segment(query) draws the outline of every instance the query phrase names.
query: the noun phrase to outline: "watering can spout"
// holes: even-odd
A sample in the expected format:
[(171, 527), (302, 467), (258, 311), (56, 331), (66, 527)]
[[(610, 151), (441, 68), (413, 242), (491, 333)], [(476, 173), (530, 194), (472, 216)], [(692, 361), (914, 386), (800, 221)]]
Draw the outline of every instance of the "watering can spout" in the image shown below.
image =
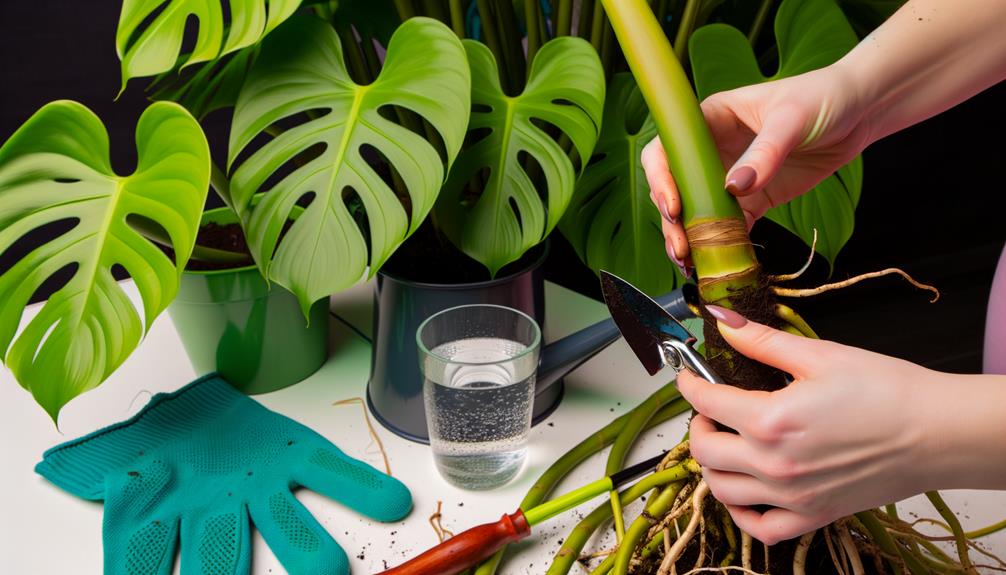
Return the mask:
[[(578, 367), (620, 337), (620, 333), (612, 318), (607, 318), (545, 346), (542, 351), (542, 355), (537, 374), (536, 395), (540, 395), (571, 371)], [(698, 300), (697, 288), (692, 284), (686, 284), (680, 288), (654, 299), (667, 311), (679, 319), (695, 317), (688, 303), (695, 304)]]

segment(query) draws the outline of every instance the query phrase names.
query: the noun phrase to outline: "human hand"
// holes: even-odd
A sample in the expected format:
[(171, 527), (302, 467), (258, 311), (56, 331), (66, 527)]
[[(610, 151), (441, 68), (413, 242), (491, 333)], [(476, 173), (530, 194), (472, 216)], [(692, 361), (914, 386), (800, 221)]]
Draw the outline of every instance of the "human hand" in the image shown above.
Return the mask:
[[(791, 374), (795, 380), (786, 388), (773, 392), (747, 391), (725, 385), (714, 385), (685, 370), (677, 381), (682, 394), (698, 412), (690, 424), (690, 454), (702, 465), (704, 477), (715, 497), (726, 505), (739, 528), (768, 544), (798, 536), (845, 516), (946, 485), (937, 469), (940, 449), (927, 433), (928, 429), (948, 429), (939, 424), (947, 420), (945, 380), (948, 376), (905, 361), (831, 342), (798, 337), (745, 319), (733, 311), (707, 305), (727, 343), (745, 355)], [(750, 507), (758, 503), (774, 506), (763, 514)], [(718, 430), (715, 421), (735, 430), (737, 434)], [(968, 465), (956, 465), (958, 473)]]
[[(793, 77), (714, 94), (702, 102), (701, 106), (725, 166), (729, 167), (724, 187), (737, 197), (747, 221), (748, 228), (771, 207), (782, 204), (807, 191), (857, 155), (871, 142), (871, 129), (866, 120), (865, 107), (855, 83), (842, 65), (835, 65)], [(668, 256), (683, 268), (690, 266), (688, 244), (681, 220), (681, 202), (660, 141), (654, 138), (642, 151), (642, 163), (651, 191), (651, 199), (662, 214), (662, 229)]]

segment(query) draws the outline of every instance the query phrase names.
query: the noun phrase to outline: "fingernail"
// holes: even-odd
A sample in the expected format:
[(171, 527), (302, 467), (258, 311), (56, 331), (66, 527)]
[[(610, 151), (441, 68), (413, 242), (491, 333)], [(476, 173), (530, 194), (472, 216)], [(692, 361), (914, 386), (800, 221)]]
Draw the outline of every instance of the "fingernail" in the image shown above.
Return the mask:
[(688, 279), (691, 275), (691, 271), (689, 265), (682, 259), (678, 257), (672, 247), (670, 257), (672, 261), (678, 268), (684, 278)]
[(732, 194), (739, 194), (748, 190), (755, 182), (757, 175), (754, 169), (749, 166), (743, 166), (733, 171), (727, 178), (726, 189)]
[(660, 194), (657, 194), (656, 200), (659, 211), (664, 219), (673, 224), (677, 222), (672, 218), (670, 217), (668, 211), (664, 197)]
[(717, 321), (722, 323), (731, 328), (736, 329), (742, 327), (747, 323), (747, 319), (736, 312), (716, 305), (706, 305), (705, 308)]

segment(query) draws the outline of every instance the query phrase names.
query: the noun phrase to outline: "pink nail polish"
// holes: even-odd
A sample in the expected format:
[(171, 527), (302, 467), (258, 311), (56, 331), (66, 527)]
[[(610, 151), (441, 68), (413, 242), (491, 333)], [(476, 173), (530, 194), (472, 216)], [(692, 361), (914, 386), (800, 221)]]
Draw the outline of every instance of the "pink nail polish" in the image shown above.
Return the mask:
[(718, 322), (722, 323), (728, 327), (735, 329), (743, 327), (747, 323), (747, 319), (736, 312), (716, 305), (706, 305), (705, 308)]
[(732, 194), (736, 195), (746, 192), (755, 182), (757, 178), (757, 174), (753, 168), (749, 166), (743, 166), (733, 171), (728, 177), (726, 183), (726, 189)]
[(664, 219), (673, 224), (676, 223), (674, 219), (670, 217), (668, 211), (665, 200), (663, 195), (657, 194), (656, 202), (660, 213)]

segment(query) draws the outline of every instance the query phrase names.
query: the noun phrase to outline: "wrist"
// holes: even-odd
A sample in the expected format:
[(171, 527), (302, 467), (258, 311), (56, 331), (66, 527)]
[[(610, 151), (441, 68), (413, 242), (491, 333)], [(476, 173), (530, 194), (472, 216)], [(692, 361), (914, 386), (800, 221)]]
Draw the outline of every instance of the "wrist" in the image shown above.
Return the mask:
[(1003, 413), (1006, 402), (1006, 377), (1000, 376), (951, 374), (932, 372), (931, 383), (927, 385), (929, 397), (926, 408), (919, 411), (926, 414), (919, 423), (926, 427), (924, 443), (927, 458), (921, 462), (919, 470), (930, 475), (926, 490), (963, 488), (978, 489), (1006, 489), (1006, 459), (1003, 455), (1001, 439), (1006, 432), (1006, 418)]

